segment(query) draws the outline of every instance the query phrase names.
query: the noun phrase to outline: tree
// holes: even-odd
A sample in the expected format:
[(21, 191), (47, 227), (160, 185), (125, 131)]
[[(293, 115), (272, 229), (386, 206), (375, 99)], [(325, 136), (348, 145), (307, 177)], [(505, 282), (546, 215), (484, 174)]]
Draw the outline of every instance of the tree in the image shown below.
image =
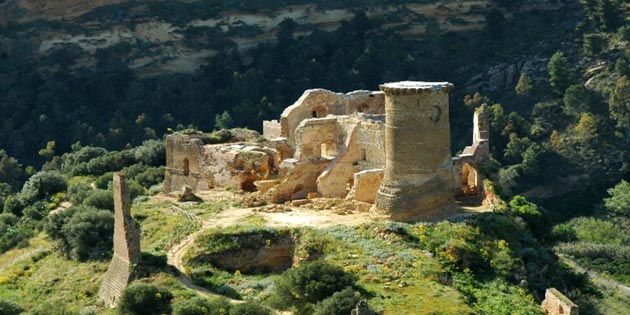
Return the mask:
[(298, 24), (293, 19), (286, 17), (283, 21), (279, 23), (277, 32), (276, 37), (278, 41), (279, 46), (284, 45), (288, 43), (293, 40), (293, 35), (296, 28)]
[(57, 171), (40, 171), (29, 178), (29, 179), (24, 185), (21, 193), (30, 198), (40, 199), (46, 196), (50, 196), (56, 193), (64, 191), (67, 189), (67, 177), (59, 172)]
[(584, 35), (583, 47), (585, 54), (591, 57), (597, 57), (601, 55), (607, 44), (607, 38), (605, 34), (601, 33), (593, 33), (589, 34)]
[(550, 59), (547, 65), (548, 73), (550, 77), (550, 84), (554, 93), (558, 95), (563, 95), (566, 88), (575, 83), (576, 78), (576, 74), (569, 66), (568, 61), (562, 52), (556, 52)]
[(5, 151), (0, 149), (0, 182), (6, 183), (10, 185), (15, 190), (19, 189), (20, 186), (24, 177), (24, 173), (22, 169), (22, 165), (14, 158), (9, 156)]
[(486, 26), (485, 31), (493, 38), (498, 38), (502, 36), (504, 32), (506, 23), (506, 19), (502, 11), (498, 9), (491, 9), (486, 16)]
[[(625, 50), (627, 51), (624, 51), (623, 55), (618, 58), (617, 59), (615, 63), (615, 71), (622, 76), (630, 76), (630, 50)], [(630, 31), (630, 26), (629, 29)]]
[(142, 283), (134, 283), (125, 289), (120, 299), (118, 307), (118, 313), (121, 315), (144, 315), (167, 314), (171, 312), (171, 301), (173, 297), (172, 293), (165, 288), (150, 284)]
[(611, 117), (616, 120), (618, 126), (624, 130), (625, 138), (626, 142), (630, 142), (630, 80), (624, 76), (617, 81), (615, 88), (610, 98), (609, 107)]
[(522, 72), (520, 76), (517, 84), (515, 88), (516, 95), (525, 96), (530, 94), (533, 88), (531, 78), (524, 72)]
[(74, 214), (62, 228), (62, 232), (69, 247), (69, 256), (76, 260), (83, 261), (91, 259), (98, 259), (109, 258), (113, 243), (114, 217), (112, 211), (101, 210), (94, 208), (84, 208)]
[(39, 150), (38, 154), (43, 157), (47, 159), (51, 158), (55, 154), (55, 150), (56, 142), (54, 141), (48, 141), (46, 147), (40, 150)]
[(604, 199), (604, 205), (607, 211), (611, 214), (617, 216), (621, 216), (630, 217), (630, 183), (624, 180), (623, 180), (607, 191), (610, 197)]
[(230, 114), (226, 109), (222, 114), (217, 114), (215, 117), (215, 123), (214, 127), (221, 130), (231, 128), (233, 124), (233, 120)]
[(599, 28), (604, 31), (610, 31), (614, 30), (620, 26), (623, 21), (621, 6), (619, 0), (598, 0), (595, 9), (595, 15)]
[(580, 117), (584, 112), (591, 111), (593, 99), (594, 99), (593, 93), (588, 89), (582, 85), (572, 85), (566, 89), (563, 98), (564, 107), (563, 108), (566, 113), (574, 117)]

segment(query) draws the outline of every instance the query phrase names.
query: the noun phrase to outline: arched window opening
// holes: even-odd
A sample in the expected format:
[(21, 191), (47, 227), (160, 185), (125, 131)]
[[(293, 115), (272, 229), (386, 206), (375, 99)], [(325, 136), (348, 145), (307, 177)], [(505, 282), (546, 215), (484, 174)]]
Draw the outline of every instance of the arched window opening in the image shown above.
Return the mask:
[(468, 195), (475, 195), (479, 193), (479, 176), (477, 171), (472, 164), (468, 163), (464, 163), (462, 167), (461, 178), (461, 189), (463, 194)]
[(188, 158), (184, 158), (183, 163), (183, 170), (184, 176), (189, 176), (190, 170), (189, 160)]
[(319, 105), (313, 108), (312, 113), (313, 118), (319, 118), (326, 117), (328, 113), (327, 108), (323, 106)]

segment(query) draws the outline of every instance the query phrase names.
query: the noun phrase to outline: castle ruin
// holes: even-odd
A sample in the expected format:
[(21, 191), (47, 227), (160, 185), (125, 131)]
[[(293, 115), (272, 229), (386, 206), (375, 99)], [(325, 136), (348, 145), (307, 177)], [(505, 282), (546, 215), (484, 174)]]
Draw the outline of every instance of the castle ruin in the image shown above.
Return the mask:
[(102, 283), (99, 292), (99, 298), (107, 305), (111, 307), (115, 306), (122, 293), (127, 286), (133, 279), (133, 267), (139, 264), (141, 255), (140, 240), (140, 231), (136, 223), (131, 216), (131, 203), (129, 191), (123, 174), (119, 173), (114, 173), (113, 178), (113, 192), (115, 208), (114, 237), (114, 253)]
[(381, 91), (357, 91), (345, 94), (319, 89), (307, 90), (295, 103), (284, 110), (279, 120), (263, 122), (263, 137), (251, 131), (235, 129), (229, 142), (216, 144), (210, 135), (199, 133), (185, 134), (177, 133), (165, 136), (167, 159), (164, 192), (178, 191), (185, 185), (197, 191), (223, 187), (255, 192), (266, 201), (277, 203), (316, 196), (328, 198), (344, 198), (372, 204), (375, 216), (402, 221), (411, 221), (429, 217), (452, 204), (454, 196), (469, 195), (481, 196), (483, 192), (481, 176), (476, 167), (488, 157), (488, 130), (483, 106), (475, 112), (474, 120), (473, 143), (458, 156), (452, 157), (450, 148), (449, 93), (453, 87), (451, 83), (400, 82), (380, 85)]

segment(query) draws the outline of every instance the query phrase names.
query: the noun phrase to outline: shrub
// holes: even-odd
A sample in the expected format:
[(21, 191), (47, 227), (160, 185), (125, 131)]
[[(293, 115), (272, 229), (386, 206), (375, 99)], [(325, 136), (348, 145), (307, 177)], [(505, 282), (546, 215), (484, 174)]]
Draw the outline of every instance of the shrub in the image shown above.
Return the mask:
[(0, 314), (5, 315), (18, 315), (25, 311), (21, 307), (14, 303), (2, 300), (0, 300)]
[(173, 297), (172, 293), (165, 288), (150, 284), (140, 283), (135, 283), (126, 288), (120, 299), (118, 307), (118, 313), (122, 315), (150, 315), (170, 313), (171, 311), (171, 301)]
[(102, 156), (93, 159), (88, 162), (86, 170), (88, 174), (77, 174), (80, 175), (99, 175), (103, 174), (107, 172), (111, 172), (120, 170), (135, 163), (136, 161), (133, 152), (130, 150), (124, 150), (126, 151), (109, 152)]
[(221, 315), (225, 314), (230, 308), (230, 303), (225, 299), (208, 300), (208, 299), (199, 297), (195, 297), (178, 303), (174, 305), (174, 315)]
[(165, 145), (162, 140), (148, 140), (143, 142), (142, 146), (135, 148), (134, 153), (135, 160), (149, 166), (160, 166), (166, 164), (166, 154)]
[(161, 167), (154, 167), (146, 169), (145, 171), (135, 176), (135, 180), (142, 186), (146, 188), (149, 188), (155, 185), (162, 183), (164, 179), (164, 174), (165, 170), (163, 166)]
[(25, 199), (22, 194), (15, 194), (17, 195), (8, 196), (4, 201), (3, 210), (5, 213), (9, 213), (13, 214), (17, 216), (21, 216), (23, 211), (26, 206), (27, 202)]
[(113, 229), (114, 221), (113, 214), (109, 211), (87, 206), (74, 206), (66, 210), (49, 216), (44, 226), (44, 230), (50, 237), (58, 242), (60, 251), (64, 254), (78, 260), (96, 259), (106, 257), (108, 257), (112, 247)]
[(577, 236), (576, 232), (574, 228), (571, 224), (565, 223), (561, 224), (559, 224), (553, 227), (551, 234), (553, 240), (561, 242), (571, 242), (577, 240)]
[(62, 232), (70, 250), (67, 254), (74, 259), (82, 261), (90, 259), (95, 259), (108, 258), (112, 248), (113, 241), (114, 217), (112, 212), (105, 210), (100, 210), (92, 208), (77, 212), (69, 220), (62, 228)]
[(62, 172), (69, 174), (75, 175), (84, 174), (87, 172), (87, 163), (93, 159), (104, 155), (108, 152), (106, 149), (99, 147), (93, 147), (87, 146), (81, 148), (77, 151), (64, 154), (61, 159), (61, 168)]
[(75, 183), (73, 183), (68, 186), (67, 195), (70, 201), (74, 204), (81, 204), (84, 200), (90, 196), (93, 190), (91, 186), (89, 181), (85, 180), (82, 180)]
[(542, 215), (538, 208), (535, 204), (530, 202), (524, 197), (519, 194), (510, 200), (509, 205), (513, 213), (521, 217), (536, 231), (540, 232), (542, 227), (541, 228), (542, 220)]
[(578, 240), (588, 242), (603, 244), (621, 244), (623, 236), (623, 232), (611, 222), (593, 218), (581, 217), (573, 219), (569, 222), (574, 228)]
[(331, 296), (320, 302), (315, 306), (315, 311), (312, 315), (345, 315), (350, 314), (352, 310), (360, 300), (359, 294), (353, 289), (349, 287), (341, 291), (335, 293)]
[(56, 193), (64, 191), (67, 189), (67, 178), (58, 171), (40, 171), (32, 176), (24, 185), (22, 189), (22, 194), (30, 197), (32, 196), (38, 199), (55, 194)]
[(252, 301), (247, 301), (247, 302), (235, 305), (231, 309), (229, 313), (231, 315), (271, 315), (273, 311), (259, 304)]
[(114, 211), (113, 192), (108, 190), (96, 189), (92, 191), (89, 197), (88, 197), (83, 201), (83, 205), (94, 207), (96, 208), (109, 210)]
[(613, 215), (630, 217), (630, 183), (624, 180), (622, 181), (612, 188), (607, 191), (610, 196), (609, 198), (604, 199), (604, 203), (606, 210)]
[(293, 306), (299, 310), (303, 310), (324, 299), (345, 288), (353, 285), (355, 280), (353, 275), (345, 273), (341, 267), (329, 264), (323, 261), (313, 261), (315, 262), (305, 263), (294, 269), (291, 269), (284, 273), (280, 279), (276, 282), (276, 289), (272, 298), (272, 303), (282, 309), (286, 309)]
[(95, 180), (95, 184), (96, 188), (103, 189), (107, 189), (112, 181), (113, 183), (113, 172), (108, 172), (100, 176)]

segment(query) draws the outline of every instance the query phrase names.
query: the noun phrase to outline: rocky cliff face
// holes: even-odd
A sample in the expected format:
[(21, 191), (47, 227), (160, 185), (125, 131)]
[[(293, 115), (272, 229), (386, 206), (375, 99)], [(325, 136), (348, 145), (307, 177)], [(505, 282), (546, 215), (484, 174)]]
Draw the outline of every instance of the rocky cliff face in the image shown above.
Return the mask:
[[(296, 36), (305, 35), (317, 30), (333, 31), (355, 16), (357, 8), (328, 9), (316, 4), (307, 4), (257, 12), (235, 11), (226, 11), (210, 17), (191, 19), (188, 15), (174, 12), (165, 16), (178, 22), (168, 22), (154, 15), (147, 3), (125, 0), (8, 0), (0, 5), (0, 25), (10, 23), (14, 25), (36, 20), (61, 20), (61, 27), (34, 26), (20, 34), (16, 32), (15, 37), (26, 36), (42, 57), (64, 48), (78, 49), (83, 57), (76, 66), (90, 66), (96, 64), (95, 54), (97, 50), (123, 44), (132, 48), (125, 61), (138, 75), (149, 76), (164, 73), (194, 72), (206, 58), (215, 54), (217, 42), (233, 42), (241, 52), (262, 43), (274, 41), (278, 25), (287, 17), (297, 22)], [(485, 15), (495, 6), (491, 0), (452, 0), (426, 4), (410, 3), (393, 6), (369, 6), (363, 7), (368, 17), (381, 21), (381, 31), (396, 32), (410, 40), (421, 38), (426, 35), (427, 26), (434, 21), (439, 27), (438, 32), (459, 32), (483, 29), (485, 25)], [(552, 0), (531, 0), (521, 2), (520, 6), (511, 10), (531, 11), (536, 10), (558, 10), (560, 3)], [(129, 2), (133, 9), (123, 8), (93, 12), (96, 8)], [(168, 2), (176, 6), (173, 2), (190, 3), (195, 1), (183, 0)]]
[(27, 22), (39, 19), (49, 20), (53, 20), (73, 18), (89, 12), (95, 8), (107, 5), (129, 2), (132, 0), (8, 0), (0, 5), (0, 24), (5, 25), (9, 22), (20, 23)]

